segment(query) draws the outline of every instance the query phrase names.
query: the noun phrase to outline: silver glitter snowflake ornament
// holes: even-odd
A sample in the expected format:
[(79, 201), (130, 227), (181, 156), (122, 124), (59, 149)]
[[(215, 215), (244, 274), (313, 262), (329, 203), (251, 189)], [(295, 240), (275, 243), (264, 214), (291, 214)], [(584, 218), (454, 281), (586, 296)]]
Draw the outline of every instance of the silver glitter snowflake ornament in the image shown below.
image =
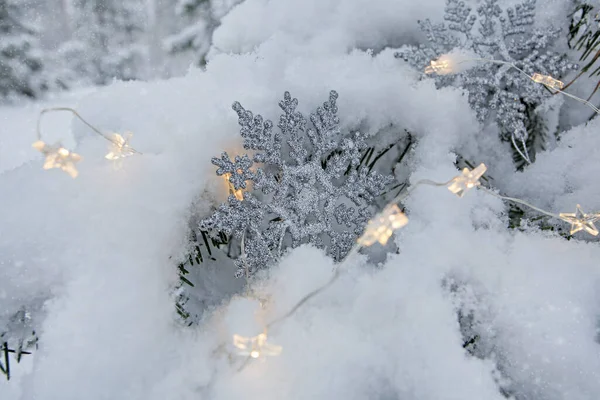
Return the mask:
[[(489, 122), (492, 117), (499, 126), (503, 139), (511, 141), (523, 155), (526, 162), (530, 162), (528, 148), (533, 146), (531, 135), (543, 128), (534, 109), (552, 94), (546, 87), (527, 77), (524, 72), (529, 75), (539, 74), (556, 77), (561, 77), (571, 70), (577, 69), (577, 65), (569, 63), (564, 55), (547, 50), (559, 36), (559, 30), (549, 27), (542, 29), (533, 28), (536, 4), (536, 0), (526, 0), (512, 8), (503, 11), (496, 0), (483, 0), (477, 9), (477, 16), (463, 1), (447, 0), (444, 19), (449, 23), (434, 25), (428, 20), (418, 22), (426, 35), (428, 43), (419, 47), (407, 46), (401, 49), (395, 55), (423, 71), (432, 61), (454, 49), (463, 49), (475, 53), (478, 58), (497, 62), (477, 61), (471, 69), (454, 74), (435, 77), (439, 87), (452, 85), (465, 88), (468, 92), (469, 102), (481, 123)], [(514, 68), (507, 64), (511, 64), (523, 71)]]
[(343, 134), (340, 129), (336, 103), (337, 93), (331, 90), (328, 100), (310, 116), (311, 128), (303, 115), (297, 111), (298, 101), (287, 92), (279, 105), (283, 112), (278, 123), (279, 132), (273, 132), (273, 123), (245, 109), (237, 102), (232, 105), (238, 116), (245, 149), (253, 151), (252, 159), (246, 155), (231, 160), (227, 152), (211, 161), (218, 167), (217, 176), (226, 174), (235, 189), (247, 188), (247, 180), (252, 182), (253, 192), (246, 191), (242, 201), (230, 195), (227, 203), (221, 205), (213, 215), (201, 222), (201, 229), (222, 232), (240, 239), (243, 244), (243, 254), (237, 261), (238, 276), (248, 276), (263, 268), (267, 268), (279, 259), (283, 249), (309, 243), (326, 250), (335, 260), (340, 260), (351, 248), (372, 215), (371, 205), (393, 179), (359, 165), (361, 157), (366, 148), (365, 137), (362, 133)]

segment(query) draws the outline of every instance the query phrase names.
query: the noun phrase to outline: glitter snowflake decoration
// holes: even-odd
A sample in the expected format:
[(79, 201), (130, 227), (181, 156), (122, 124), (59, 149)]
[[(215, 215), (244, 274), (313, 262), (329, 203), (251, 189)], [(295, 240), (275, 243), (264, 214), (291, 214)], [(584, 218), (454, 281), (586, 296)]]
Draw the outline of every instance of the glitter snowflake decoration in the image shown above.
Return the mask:
[(245, 109), (237, 102), (232, 105), (238, 116), (245, 149), (253, 151), (253, 156), (243, 155), (232, 158), (226, 153), (212, 160), (219, 176), (226, 174), (235, 189), (247, 189), (247, 182), (252, 182), (253, 192), (244, 191), (242, 201), (232, 195), (207, 219), (201, 222), (200, 229), (227, 233), (243, 242), (243, 255), (236, 261), (238, 268), (237, 276), (251, 275), (261, 268), (267, 268), (279, 259), (283, 249), (309, 243), (325, 249), (335, 260), (340, 260), (351, 248), (372, 215), (372, 202), (393, 179), (360, 166), (360, 159), (366, 148), (365, 137), (362, 133), (342, 134), (337, 116), (336, 91), (330, 91), (329, 100), (310, 115), (311, 128), (303, 115), (297, 111), (298, 101), (287, 92), (279, 105), (283, 112), (278, 123), (279, 132), (274, 132), (272, 122)]
[[(444, 18), (449, 24), (432, 24), (430, 20), (418, 21), (429, 42), (418, 47), (410, 46), (401, 49), (395, 54), (421, 70), (431, 66), (430, 62), (454, 49), (464, 49), (476, 54), (478, 58), (499, 61), (512, 64), (529, 75), (540, 74), (558, 78), (578, 67), (568, 62), (565, 56), (547, 50), (559, 35), (559, 30), (551, 27), (540, 29), (533, 28), (536, 4), (535, 0), (526, 0), (512, 8), (503, 11), (496, 0), (483, 0), (475, 12), (463, 2), (456, 0), (447, 0)], [(543, 148), (543, 143), (534, 143), (534, 136), (538, 133), (545, 135), (545, 125), (534, 110), (553, 93), (543, 85), (535, 82), (516, 69), (506, 64), (485, 62), (476, 62), (472, 68), (456, 74), (436, 77), (438, 86), (456, 85), (468, 90), (468, 99), (480, 122), (484, 123), (493, 118), (499, 126), (503, 139), (511, 142), (527, 163), (531, 162), (530, 157), (536, 149), (531, 149), (534, 145)]]

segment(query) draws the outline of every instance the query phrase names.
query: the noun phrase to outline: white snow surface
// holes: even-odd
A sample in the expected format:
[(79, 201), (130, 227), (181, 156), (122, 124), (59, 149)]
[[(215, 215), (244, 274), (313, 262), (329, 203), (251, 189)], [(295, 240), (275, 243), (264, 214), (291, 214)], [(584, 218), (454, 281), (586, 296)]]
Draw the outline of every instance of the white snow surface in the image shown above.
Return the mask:
[[(276, 122), (283, 91), (289, 90), (306, 114), (326, 100), (330, 89), (339, 91), (338, 110), (344, 128), (375, 132), (393, 124), (411, 131), (419, 141), (410, 158), (411, 181), (426, 178), (445, 182), (456, 174), (455, 150), (487, 165), (496, 185), (507, 195), (520, 196), (554, 212), (572, 212), (578, 201), (587, 211), (600, 210), (600, 191), (597, 187), (598, 119), (565, 133), (555, 149), (539, 156), (535, 165), (518, 174), (507, 171), (508, 150), (495, 136), (481, 130), (461, 91), (452, 89), (436, 90), (434, 84), (397, 61), (387, 49), (375, 55), (360, 50), (415, 33), (416, 19), (441, 15), (443, 0), (430, 1), (248, 0), (234, 8), (217, 31), (215, 52), (205, 72), (191, 71), (187, 77), (152, 83), (116, 83), (75, 102), (79, 113), (105, 131), (134, 133), (131, 145), (144, 154), (126, 159), (118, 171), (104, 158), (107, 142), (76, 120), (44, 124), (45, 136), (67, 140), (82, 157), (77, 180), (57, 170), (42, 171), (42, 157), (31, 148), (35, 115), (31, 110), (3, 109), (0, 190), (0, 318), (33, 298), (45, 304), (39, 316), (40, 348), (21, 364), (12, 363), (14, 380), (0, 383), (1, 400), (327, 399), (501, 400), (500, 386), (516, 398), (536, 400), (597, 400), (600, 396), (600, 348), (597, 340), (600, 311), (600, 247), (581, 232), (570, 242), (551, 232), (508, 230), (506, 207), (499, 199), (473, 190), (460, 200), (444, 188), (419, 187), (406, 202), (410, 223), (394, 238), (401, 251), (376, 268), (360, 256), (343, 265), (346, 271), (336, 283), (268, 333), (270, 342), (284, 346), (281, 356), (250, 363), (241, 371), (214, 349), (234, 334), (257, 335), (263, 323), (284, 313), (300, 298), (328, 280), (335, 265), (317, 249), (305, 246), (292, 251), (258, 283), (271, 301), (258, 317), (256, 301), (235, 297), (193, 329), (177, 323), (172, 290), (177, 278), (175, 258), (184, 253), (190, 213), (207, 214), (211, 205), (207, 198), (221, 196), (210, 157), (240, 146), (236, 114), (230, 108), (233, 101)], [(488, 356), (482, 360), (464, 351), (456, 310), (459, 306), (472, 311)], [(451, 280), (461, 288), (452, 295), (445, 284)], [(229, 271), (219, 279), (235, 280)]]

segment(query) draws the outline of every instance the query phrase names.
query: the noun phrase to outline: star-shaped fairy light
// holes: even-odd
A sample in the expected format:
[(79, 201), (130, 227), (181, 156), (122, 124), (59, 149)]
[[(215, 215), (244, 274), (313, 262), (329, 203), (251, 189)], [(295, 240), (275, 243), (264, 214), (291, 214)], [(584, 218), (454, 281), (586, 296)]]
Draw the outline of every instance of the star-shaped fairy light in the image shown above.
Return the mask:
[(117, 133), (112, 134), (110, 150), (108, 154), (106, 154), (105, 158), (112, 161), (120, 160), (124, 158), (128, 157), (136, 153), (136, 150), (129, 146), (129, 143), (133, 135), (131, 132), (127, 132), (124, 137)]
[(369, 221), (364, 233), (358, 240), (358, 244), (369, 247), (378, 241), (381, 245), (385, 245), (395, 230), (407, 225), (408, 221), (407, 217), (396, 204), (392, 204), (385, 207), (383, 211), (375, 218)]
[(447, 186), (450, 191), (455, 194), (459, 197), (463, 197), (466, 192), (471, 189), (475, 187), (481, 185), (479, 180), (487, 170), (486, 165), (482, 163), (472, 170), (465, 168), (463, 169), (462, 174), (454, 178)]
[(59, 144), (52, 146), (47, 144), (40, 140), (33, 143), (32, 147), (44, 154), (46, 158), (43, 167), (46, 170), (54, 168), (58, 168), (69, 174), (72, 178), (76, 178), (78, 176), (78, 172), (74, 164), (82, 160), (81, 156), (66, 149)]
[(531, 78), (534, 82), (543, 84), (548, 87), (559, 90), (562, 90), (564, 86), (563, 82), (554, 78), (550, 76), (544, 75), (538, 73), (534, 73)]
[(592, 235), (597, 236), (599, 232), (597, 228), (595, 227), (594, 222), (600, 220), (600, 213), (586, 214), (584, 213), (579, 204), (576, 207), (576, 213), (560, 213), (559, 215), (560, 219), (572, 224), (570, 234), (573, 234), (582, 230), (583, 230)]
[(257, 359), (266, 356), (277, 356), (281, 354), (282, 350), (282, 346), (267, 343), (267, 333), (262, 333), (254, 337), (246, 337), (235, 334), (233, 336), (233, 343), (237, 350), (237, 355), (248, 356)]
[(233, 194), (237, 200), (242, 201), (244, 200), (243, 193), (242, 189), (235, 189), (235, 188), (234, 184), (230, 181), (230, 178), (231, 174), (227, 173), (226, 173), (222, 175), (225, 180), (226, 180), (230, 194)]
[(443, 59), (436, 60), (431, 60), (430, 65), (425, 68), (424, 72), (429, 75), (435, 73), (440, 75), (444, 75), (448, 74), (452, 72), (452, 68), (449, 60)]

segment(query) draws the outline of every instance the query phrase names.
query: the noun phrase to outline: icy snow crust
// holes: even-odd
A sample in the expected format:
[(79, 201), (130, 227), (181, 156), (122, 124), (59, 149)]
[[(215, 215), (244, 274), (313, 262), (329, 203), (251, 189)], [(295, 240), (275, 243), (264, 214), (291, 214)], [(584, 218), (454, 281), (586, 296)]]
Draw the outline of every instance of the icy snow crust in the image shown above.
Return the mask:
[[(184, 251), (190, 212), (208, 213), (210, 204), (197, 201), (204, 190), (219, 196), (210, 158), (238, 143), (237, 117), (229, 105), (235, 100), (273, 120), (279, 115), (277, 104), (286, 89), (300, 101), (299, 110), (306, 114), (322, 102), (332, 88), (339, 92), (339, 116), (345, 127), (374, 133), (392, 123), (409, 130), (419, 139), (411, 158), (411, 181), (426, 178), (444, 181), (455, 175), (454, 151), (488, 164), (490, 174), (506, 194), (519, 195), (554, 212), (572, 212), (577, 201), (587, 210), (600, 210), (600, 194), (595, 177), (600, 173), (598, 121), (571, 130), (555, 150), (541, 155), (535, 165), (517, 176), (508, 169), (509, 150), (492, 135), (481, 132), (462, 92), (452, 89), (437, 90), (385, 50), (375, 56), (351, 48), (380, 42), (390, 32), (406, 34), (413, 28), (398, 26), (444, 9), (442, 0), (419, 5), (412, 1), (368, 1), (368, 13), (359, 19), (364, 1), (247, 0), (225, 19), (215, 41), (221, 50), (245, 54), (214, 54), (206, 72), (192, 71), (186, 78), (154, 83), (118, 83), (83, 98), (76, 108), (95, 125), (114, 132), (134, 131), (132, 146), (145, 154), (127, 159), (117, 171), (103, 158), (107, 143), (76, 120), (64, 135), (76, 138), (80, 175), (75, 181), (59, 170), (43, 171), (41, 157), (32, 152), (32, 162), (10, 162), (0, 177), (2, 212), (0, 216), (0, 319), (24, 303), (40, 304), (40, 349), (22, 365), (13, 364), (15, 379), (8, 384), (0, 379), (0, 398), (12, 400), (313, 399), (370, 399), (459, 400), (504, 399), (500, 389), (521, 399), (600, 399), (600, 349), (597, 336), (600, 311), (600, 250), (596, 241), (570, 240), (531, 229), (522, 232), (506, 229), (506, 208), (499, 200), (473, 190), (461, 200), (442, 188), (420, 188), (406, 203), (411, 223), (395, 237), (401, 251), (376, 269), (360, 257), (349, 264), (349, 273), (287, 321), (270, 332), (269, 340), (284, 347), (282, 356), (251, 364), (238, 374), (225, 358), (212, 356), (215, 347), (234, 333), (256, 335), (262, 328), (253, 315), (259, 306), (249, 300), (234, 297), (198, 328), (184, 328), (176, 322), (172, 288), (177, 278), (174, 258)], [(267, 320), (286, 312), (298, 299), (330, 278), (334, 264), (315, 248), (302, 247), (290, 252), (263, 283), (264, 291), (272, 295)], [(473, 313), (485, 359), (467, 356), (457, 318), (457, 306)], [(29, 145), (2, 126), (2, 141), (14, 140), (19, 152)], [(272, 15), (272, 21), (261, 30), (252, 15)], [(301, 28), (301, 20), (313, 22), (315, 30)], [(231, 270), (225, 270), (219, 280), (233, 279)], [(380, 35), (370, 43), (362, 33)], [(33, 131), (20, 132), (34, 140)]]

